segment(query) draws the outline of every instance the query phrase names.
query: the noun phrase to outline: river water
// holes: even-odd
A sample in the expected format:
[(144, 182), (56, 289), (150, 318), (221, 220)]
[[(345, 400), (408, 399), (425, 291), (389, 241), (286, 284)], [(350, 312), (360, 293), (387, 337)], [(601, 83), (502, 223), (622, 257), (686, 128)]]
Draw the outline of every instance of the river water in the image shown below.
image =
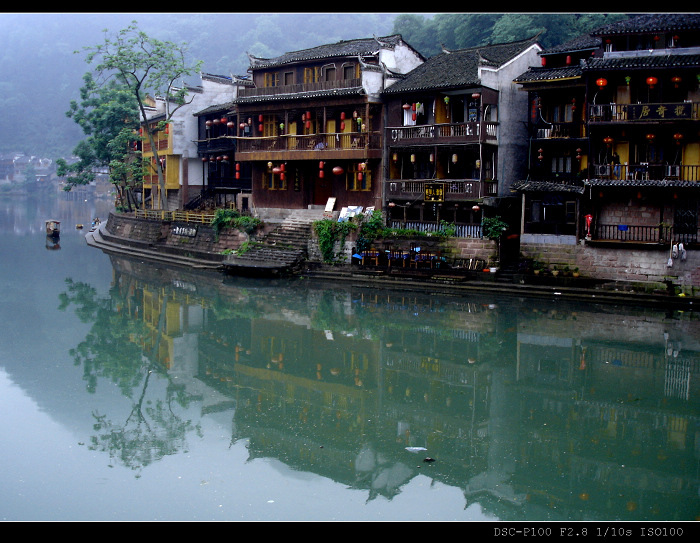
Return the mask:
[[(107, 217), (109, 203), (57, 198), (11, 200), (0, 204), (0, 315), (4, 327), (0, 339), (0, 519), (18, 520), (580, 521), (685, 521), (700, 518), (700, 319), (697, 313), (479, 294), (441, 295), (294, 279), (275, 280), (228, 277), (113, 257), (86, 245), (84, 237), (93, 216)], [(60, 249), (45, 239), (44, 219), (62, 219)]]

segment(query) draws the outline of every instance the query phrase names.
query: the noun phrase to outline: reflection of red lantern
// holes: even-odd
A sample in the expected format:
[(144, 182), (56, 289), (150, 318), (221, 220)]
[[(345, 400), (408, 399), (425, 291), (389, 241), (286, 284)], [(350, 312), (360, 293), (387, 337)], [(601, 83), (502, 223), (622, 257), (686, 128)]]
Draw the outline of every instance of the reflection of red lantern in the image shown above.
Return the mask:
[(659, 80), (655, 77), (651, 76), (646, 79), (646, 83), (648, 84), (650, 88), (653, 88), (656, 84), (658, 81)]
[(601, 89), (607, 85), (607, 80), (604, 78), (600, 78), (596, 80), (596, 85)]

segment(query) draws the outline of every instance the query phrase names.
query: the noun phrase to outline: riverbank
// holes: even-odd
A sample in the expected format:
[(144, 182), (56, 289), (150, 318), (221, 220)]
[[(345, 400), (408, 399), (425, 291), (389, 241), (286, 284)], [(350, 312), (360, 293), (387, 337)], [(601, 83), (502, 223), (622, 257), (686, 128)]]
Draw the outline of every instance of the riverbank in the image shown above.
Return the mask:
[[(456, 270), (403, 270), (353, 264), (331, 265), (307, 261), (304, 266), (292, 274), (304, 280), (349, 283), (410, 291), (443, 293), (464, 295), (474, 292), (487, 292), (504, 295), (585, 301), (600, 303), (631, 304), (681, 310), (693, 310), (700, 302), (695, 296), (675, 295), (668, 291), (646, 290), (644, 285), (614, 281), (599, 281), (586, 278), (558, 277), (540, 277), (533, 274), (514, 274), (474, 272), (467, 273)], [(85, 239), (89, 246), (100, 249), (107, 253), (144, 259), (159, 264), (225, 273), (225, 255), (213, 253), (193, 253), (192, 248), (177, 249), (171, 246), (163, 247), (136, 239), (116, 237), (108, 233), (104, 222), (96, 230), (86, 234)], [(250, 268), (245, 275), (255, 277), (258, 270)]]

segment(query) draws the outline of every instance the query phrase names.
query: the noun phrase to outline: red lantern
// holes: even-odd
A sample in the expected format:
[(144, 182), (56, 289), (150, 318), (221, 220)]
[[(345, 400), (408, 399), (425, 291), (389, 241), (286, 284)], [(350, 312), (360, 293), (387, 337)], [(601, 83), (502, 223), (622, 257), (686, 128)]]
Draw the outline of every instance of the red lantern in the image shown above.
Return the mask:
[(306, 122), (306, 128), (309, 129), (310, 129), (311, 125), (311, 123), (308, 119)]
[(227, 123), (227, 119), (226, 117), (222, 117), (220, 122), (223, 124), (226, 124)]
[(214, 119), (213, 122), (214, 125), (218, 125), (220, 122), (220, 120), (218, 119)]
[(240, 172), (238, 171), (236, 171), (235, 176), (236, 179), (240, 179)]
[(407, 103), (403, 105), (403, 109), (406, 110), (408, 110), (412, 107)]
[(242, 130), (245, 129), (246, 125), (247, 127), (246, 123), (242, 122), (239, 124), (239, 128)]
[(235, 169), (236, 171), (240, 171), (240, 163), (236, 163), (235, 165)]
[(319, 169), (323, 169), (325, 165), (323, 161), (320, 161), (319, 164)]
[(320, 169), (322, 170), (319, 170), (319, 178), (324, 178), (324, 170)]
[(259, 124), (259, 132), (262, 133), (264, 129), (263, 124)]
[(600, 78), (596, 80), (596, 85), (601, 89), (607, 85), (607, 80), (604, 78)]
[(361, 181), (363, 177), (363, 174), (360, 172), (358, 172), (357, 177), (358, 180)]
[(227, 126), (229, 129), (234, 127), (235, 126), (234, 122), (230, 121), (227, 124)]
[(286, 171), (285, 170), (285, 164), (283, 163), (279, 165), (281, 166), (279, 167), (282, 172)]
[(674, 84), (677, 89), (679, 85), (679, 84), (682, 80), (682, 78), (678, 76), (675, 76), (671, 79)]
[(675, 133), (673, 136), (673, 137), (676, 142), (679, 146), (683, 137), (683, 134), (679, 133)]
[(337, 166), (332, 170), (335, 175), (340, 175), (344, 173), (343, 167)]
[(651, 76), (646, 79), (646, 83), (648, 84), (650, 88), (653, 88), (656, 84), (658, 81), (659, 80), (655, 77)]
[(546, 57), (543, 56), (541, 59), (541, 64), (543, 67), (546, 66)]
[(212, 126), (212, 122), (211, 120), (207, 120), (205, 123), (206, 127), (210, 127)]
[(340, 119), (343, 120), (345, 119), (345, 112), (341, 112), (340, 115)]
[(259, 123), (262, 123), (264, 118), (262, 114), (260, 114), (259, 117)]
[(281, 169), (279, 167), (275, 167), (272, 169), (272, 173), (276, 175), (281, 173)]
[(340, 130), (343, 131), (345, 130), (345, 123), (342, 121), (341, 120), (340, 126)]

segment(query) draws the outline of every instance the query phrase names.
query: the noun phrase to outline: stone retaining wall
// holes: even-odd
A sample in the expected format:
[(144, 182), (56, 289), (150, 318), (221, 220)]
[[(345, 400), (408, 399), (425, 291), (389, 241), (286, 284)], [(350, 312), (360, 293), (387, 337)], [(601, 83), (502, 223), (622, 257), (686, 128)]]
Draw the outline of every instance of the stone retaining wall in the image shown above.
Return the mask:
[(560, 268), (567, 266), (571, 269), (578, 267), (582, 276), (608, 281), (649, 283), (651, 288), (671, 284), (686, 290), (700, 288), (700, 252), (693, 250), (687, 250), (687, 259), (683, 261), (679, 258), (673, 260), (672, 268), (667, 266), (670, 255), (670, 248), (635, 246), (626, 247), (612, 246), (608, 247), (592, 244), (521, 243), (520, 251), (523, 256), (545, 263), (551, 268), (555, 265)]
[(217, 238), (213, 228), (209, 225), (204, 224), (169, 222), (163, 222), (136, 218), (127, 214), (110, 213), (106, 227), (107, 233), (123, 239), (119, 241), (129, 240), (134, 245), (148, 245), (155, 249), (165, 252), (176, 251), (188, 252), (200, 256), (216, 254), (221, 254), (226, 250), (239, 248), (249, 238), (246, 234), (234, 229), (224, 229)]

